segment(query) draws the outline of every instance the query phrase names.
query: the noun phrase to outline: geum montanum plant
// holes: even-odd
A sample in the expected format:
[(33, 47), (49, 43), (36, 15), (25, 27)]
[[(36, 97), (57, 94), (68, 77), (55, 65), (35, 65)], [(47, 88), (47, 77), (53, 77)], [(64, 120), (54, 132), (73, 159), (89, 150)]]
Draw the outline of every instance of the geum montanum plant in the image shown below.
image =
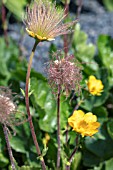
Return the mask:
[[(34, 143), (36, 147), (37, 153), (40, 159), (41, 164), (43, 170), (46, 170), (45, 162), (38, 143), (33, 124), (29, 106), (29, 84), (30, 74), (33, 56), (37, 46), (40, 42), (45, 41), (50, 41), (55, 40), (55, 37), (66, 34), (72, 32), (72, 26), (76, 24), (77, 20), (64, 24), (63, 21), (67, 14), (65, 11), (57, 8), (55, 3), (53, 3), (47, 0), (35, 0), (26, 8), (26, 12), (24, 18), (24, 22), (26, 27), (26, 31), (30, 37), (34, 38), (35, 42), (30, 56), (26, 78), (26, 82), (25, 97), (27, 113), (31, 131)], [(73, 55), (64, 55), (57, 52), (49, 63), (46, 69), (47, 69), (49, 83), (51, 87), (52, 92), (57, 95), (57, 141), (58, 145), (57, 158), (57, 169), (61, 168), (60, 160), (61, 156), (61, 150), (60, 127), (60, 105), (61, 93), (66, 94), (66, 99), (70, 94), (73, 89), (75, 92), (80, 94), (81, 87), (80, 83), (82, 79), (81, 72), (81, 68), (76, 60), (75, 60)], [(97, 117), (91, 113), (86, 113), (86, 115), (83, 111), (79, 110), (78, 111), (74, 111), (73, 115), (67, 120), (69, 124), (77, 134), (81, 134), (82, 137), (87, 136), (91, 136), (98, 132), (98, 127), (101, 125), (97, 121)], [(65, 169), (69, 170), (71, 165), (72, 159), (77, 150), (80, 143), (79, 140), (79, 135), (77, 135), (76, 142), (76, 146), (73, 151), (71, 155), (66, 162)], [(101, 83), (99, 83), (99, 89), (94, 88), (91, 84), (87, 82), (88, 88), (91, 94), (99, 95), (102, 91), (103, 87)], [(94, 83), (96, 80), (93, 79)]]
[[(25, 95), (26, 107), (28, 115), (28, 119), (30, 124), (30, 127), (34, 143), (36, 147), (37, 152), (41, 162), (42, 168), (44, 170), (46, 169), (46, 166), (42, 155), (40, 150), (38, 142), (36, 136), (32, 120), (29, 107), (29, 94), (28, 96), (29, 88), (28, 90), (29, 84), (30, 72), (33, 58), (35, 50), (39, 42), (45, 41), (49, 41), (54, 40), (57, 36), (69, 33), (71, 32), (71, 27), (77, 22), (75, 19), (75, 21), (64, 24), (62, 23), (64, 19), (66, 16), (64, 10), (59, 10), (56, 6), (56, 4), (51, 2), (47, 0), (35, 0), (26, 8), (26, 12), (24, 17), (24, 21), (26, 28), (27, 33), (32, 37), (35, 39), (35, 43), (33, 47), (32, 52), (30, 56), (27, 73), (26, 80), (26, 86)], [(57, 167), (61, 166), (60, 165), (60, 162), (58, 160)]]
[[(34, 38), (35, 42), (30, 56), (26, 78), (26, 83), (25, 96), (26, 106), (30, 128), (35, 146), (36, 146), (36, 150), (42, 166), (42, 170), (46, 170), (45, 162), (38, 143), (33, 124), (29, 106), (29, 88), (30, 74), (33, 56), (37, 46), (39, 42), (46, 41), (50, 41), (55, 40), (56, 36), (67, 34), (72, 32), (72, 26), (76, 24), (77, 20), (67, 23), (63, 24), (63, 21), (67, 14), (65, 10), (58, 9), (55, 3), (53, 3), (48, 0), (35, 0), (26, 8), (26, 12), (24, 18), (24, 22), (26, 27), (26, 31), (29, 35), (29, 36)], [(61, 126), (60, 115), (60, 111), (61, 95), (65, 95), (67, 100), (73, 90), (75, 93), (80, 95), (81, 89), (80, 83), (82, 79), (81, 68), (79, 63), (73, 55), (68, 55), (66, 50), (65, 54), (57, 52), (53, 55), (46, 68), (48, 79), (49, 84), (53, 93), (56, 97), (57, 113), (57, 141), (58, 145), (57, 156), (57, 166), (56, 164), (57, 169), (62, 168), (60, 159), (61, 159), (61, 131), (60, 124)], [(72, 160), (77, 150), (80, 145), (81, 139), (86, 136), (92, 137), (97, 132), (100, 125), (97, 121), (97, 117), (93, 113), (89, 112), (85, 114), (84, 111), (74, 109), (73, 113), (68, 119), (68, 124), (72, 129), (72, 130), (76, 132), (76, 145), (71, 154), (66, 160), (65, 165), (65, 169), (69, 170), (71, 165)], [(9, 88), (0, 87), (0, 122), (2, 126), (7, 146), (12, 168), (14, 170), (16, 170), (15, 162), (9, 140), (8, 131), (9, 126), (12, 130), (14, 125), (17, 125), (22, 122), (17, 122), (16, 116), (17, 108), (14, 102), (13, 98), (13, 94)], [(88, 92), (92, 95), (100, 96), (103, 91), (104, 86), (101, 80), (97, 80), (95, 76), (91, 75), (86, 83)], [(43, 142), (46, 145), (50, 139), (50, 137), (47, 133)]]

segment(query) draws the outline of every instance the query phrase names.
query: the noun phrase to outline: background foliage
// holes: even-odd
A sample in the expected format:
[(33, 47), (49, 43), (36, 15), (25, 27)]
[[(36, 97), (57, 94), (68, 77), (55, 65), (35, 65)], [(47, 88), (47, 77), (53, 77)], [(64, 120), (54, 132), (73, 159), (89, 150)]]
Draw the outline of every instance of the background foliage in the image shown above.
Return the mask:
[[(93, 138), (87, 137), (81, 142), (81, 146), (74, 158), (71, 168), (71, 170), (91, 169), (94, 170), (112, 170), (113, 164), (113, 94), (113, 39), (108, 35), (99, 35), (97, 42), (97, 46), (91, 43), (87, 43), (88, 35), (80, 29), (80, 25), (77, 23), (72, 39), (72, 45), (71, 50), (80, 62), (83, 68), (82, 96), (87, 99), (80, 105), (79, 109), (82, 109), (86, 112), (90, 111), (91, 112), (98, 116), (98, 119), (101, 124), (99, 131)], [(55, 169), (56, 157), (57, 146), (56, 137), (56, 102), (54, 97), (49, 86), (46, 78), (41, 74), (32, 69), (31, 74), (31, 88), (33, 91), (30, 97), (30, 101), (31, 111), (33, 118), (38, 140), (42, 151), (43, 149), (43, 154), (46, 153), (45, 158), (47, 166), (51, 169)], [(9, 45), (7, 46), (5, 42), (3, 33), (0, 38), (0, 86), (11, 86), (12, 90), (18, 94), (19, 94), (18, 102), (18, 106), (19, 114), (23, 113), (26, 114), (25, 102), (21, 92), (20, 87), (24, 89), (26, 73), (27, 69), (27, 62), (25, 57), (21, 52), (18, 46), (15, 41), (8, 37)], [(23, 170), (26, 169), (31, 170), (40, 169), (40, 165), (31, 136), (28, 123), (26, 122), (20, 126), (14, 127), (16, 132), (16, 136), (14, 136), (12, 131), (12, 136), (10, 136), (10, 140), (17, 166), (19, 170)], [(62, 141), (62, 151), (61, 155), (62, 159), (62, 169), (64, 168), (63, 163), (65, 162), (65, 158), (70, 154), (75, 146), (75, 139), (76, 135), (75, 132), (69, 131), (69, 144), (71, 145), (66, 146), (65, 141), (65, 130), (67, 122), (67, 119), (72, 112), (76, 104), (81, 100), (76, 95), (70, 104), (70, 98), (66, 100), (62, 95), (61, 104), (61, 125), (62, 133), (61, 137)], [(101, 79), (104, 85), (104, 91), (100, 97), (90, 96), (89, 97), (85, 89), (86, 87), (85, 80), (87, 80), (90, 75), (95, 75), (99, 79)], [(11, 169), (5, 141), (1, 125), (0, 128), (0, 169), (4, 170), (7, 169)], [(16, 1), (12, 0), (7, 0), (3, 2), (9, 11), (9, 13), (13, 13), (17, 19), (21, 18), (21, 15), (25, 6), (28, 2), (25, 0), (21, 0)], [(47, 145), (48, 151), (42, 143), (46, 133), (50, 134), (50, 139)], [(113, 11), (112, 1), (102, 0), (106, 8)], [(56, 49), (55, 45), (51, 45), (50, 51)]]

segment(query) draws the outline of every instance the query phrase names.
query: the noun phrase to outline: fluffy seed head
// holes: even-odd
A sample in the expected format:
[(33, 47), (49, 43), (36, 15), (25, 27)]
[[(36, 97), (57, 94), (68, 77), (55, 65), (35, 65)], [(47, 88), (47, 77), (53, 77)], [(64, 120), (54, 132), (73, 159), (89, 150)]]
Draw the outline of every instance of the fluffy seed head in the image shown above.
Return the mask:
[(62, 58), (62, 55), (57, 53), (55, 57), (56, 57), (56, 60), (53, 60), (49, 62), (47, 69), (49, 83), (53, 91), (54, 92), (58, 90), (58, 86), (60, 86), (62, 90), (66, 92), (66, 96), (70, 95), (68, 94), (73, 90), (75, 90), (75, 92), (80, 92), (81, 87), (80, 86), (80, 82), (82, 79), (81, 71), (81, 67), (80, 67), (78, 62), (73, 55), (71, 55), (66, 58)]
[(0, 87), (0, 122), (3, 124), (5, 124), (9, 126), (13, 123), (11, 123), (12, 121), (13, 120), (14, 120), (13, 116), (16, 110), (16, 106), (13, 101), (12, 94), (11, 90), (8, 88)]
[(50, 41), (55, 39), (55, 37), (61, 35), (66, 34), (71, 32), (71, 26), (72, 26), (77, 22), (76, 20), (72, 22), (66, 23), (68, 24), (63, 24), (62, 22), (66, 15), (64, 15), (64, 10), (60, 10), (56, 8), (56, 4), (51, 2), (48, 0), (34, 0), (31, 5), (26, 8), (26, 13), (24, 17), (24, 22), (26, 26), (26, 30), (29, 35), (34, 38), (38, 40), (39, 41)]

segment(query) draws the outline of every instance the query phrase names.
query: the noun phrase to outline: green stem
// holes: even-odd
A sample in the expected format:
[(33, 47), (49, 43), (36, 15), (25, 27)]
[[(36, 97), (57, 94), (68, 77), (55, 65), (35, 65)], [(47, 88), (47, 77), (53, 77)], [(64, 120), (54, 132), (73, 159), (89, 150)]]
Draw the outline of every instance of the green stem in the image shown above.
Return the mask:
[(14, 159), (12, 151), (9, 140), (7, 130), (7, 128), (5, 124), (3, 124), (3, 129), (6, 142), (9, 155), (11, 163), (12, 169), (12, 170), (16, 170), (15, 166)]
[(26, 85), (25, 98), (26, 106), (28, 117), (29, 122), (30, 126), (30, 128), (33, 140), (37, 151), (38, 155), (40, 158), (41, 163), (42, 167), (43, 170), (46, 170), (46, 166), (42, 155), (41, 154), (41, 153), (37, 139), (35, 132), (34, 127), (32, 120), (31, 113), (30, 115), (29, 100), (29, 81), (31, 69), (32, 62), (34, 55), (34, 53), (39, 42), (35, 41), (35, 43), (33, 47), (32, 52), (30, 56), (28, 67), (26, 79)]

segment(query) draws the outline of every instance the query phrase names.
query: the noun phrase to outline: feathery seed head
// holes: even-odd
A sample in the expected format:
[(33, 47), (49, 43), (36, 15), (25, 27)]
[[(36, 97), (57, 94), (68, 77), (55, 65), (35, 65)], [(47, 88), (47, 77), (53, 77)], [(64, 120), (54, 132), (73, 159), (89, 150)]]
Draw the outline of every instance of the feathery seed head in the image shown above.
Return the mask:
[(38, 40), (39, 41), (50, 41), (55, 39), (55, 37), (61, 35), (66, 34), (71, 32), (71, 26), (73, 26), (77, 21), (78, 20), (64, 24), (62, 22), (66, 15), (64, 14), (64, 10), (61, 10), (57, 9), (56, 4), (51, 2), (48, 0), (34, 0), (32, 4), (26, 8), (26, 13), (24, 18), (24, 22), (26, 26), (26, 30), (29, 35), (34, 38)]
[(56, 59), (49, 62), (47, 69), (49, 83), (53, 91), (54, 92), (58, 90), (58, 86), (60, 86), (62, 91), (64, 91), (66, 92), (66, 96), (68, 96), (71, 91), (74, 90), (76, 91), (74, 92), (80, 92), (80, 82), (82, 79), (81, 71), (81, 67), (79, 65), (77, 59), (75, 63), (74, 59), (75, 60), (73, 55), (71, 55), (66, 58), (62, 58), (62, 55), (57, 53), (55, 57)]
[(0, 88), (0, 122), (3, 124), (7, 124), (9, 126), (11, 125), (11, 121), (13, 120), (11, 120), (13, 116), (16, 111), (16, 106), (13, 101), (12, 94), (11, 90), (9, 88), (1, 87)]

